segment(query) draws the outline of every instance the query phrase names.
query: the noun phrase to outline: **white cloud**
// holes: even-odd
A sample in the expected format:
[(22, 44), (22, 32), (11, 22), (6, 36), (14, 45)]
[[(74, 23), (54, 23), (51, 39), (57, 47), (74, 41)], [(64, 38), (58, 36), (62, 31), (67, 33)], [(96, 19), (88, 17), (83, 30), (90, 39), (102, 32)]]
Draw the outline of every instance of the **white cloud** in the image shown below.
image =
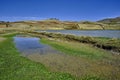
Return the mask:
[(46, 18), (37, 17), (31, 16), (33, 17), (29, 16), (25, 17), (17, 16), (10, 16), (12, 17), (6, 16), (0, 16), (0, 21), (15, 21), (28, 20), (39, 20), (44, 19)]

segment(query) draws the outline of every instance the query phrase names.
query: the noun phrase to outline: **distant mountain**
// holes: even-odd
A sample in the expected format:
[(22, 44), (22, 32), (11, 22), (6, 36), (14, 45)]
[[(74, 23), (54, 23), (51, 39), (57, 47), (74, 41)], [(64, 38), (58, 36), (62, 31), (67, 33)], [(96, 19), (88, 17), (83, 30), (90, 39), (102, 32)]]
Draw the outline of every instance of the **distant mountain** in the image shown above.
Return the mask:
[(98, 22), (104, 23), (107, 24), (120, 24), (120, 17), (115, 17), (117, 18), (109, 18), (97, 21)]

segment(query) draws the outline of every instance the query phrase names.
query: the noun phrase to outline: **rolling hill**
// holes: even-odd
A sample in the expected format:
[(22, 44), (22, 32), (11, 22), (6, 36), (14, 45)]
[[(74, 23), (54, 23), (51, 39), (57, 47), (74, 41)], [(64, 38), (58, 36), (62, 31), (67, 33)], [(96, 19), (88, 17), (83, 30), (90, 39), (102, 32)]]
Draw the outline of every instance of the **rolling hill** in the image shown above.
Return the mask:
[(107, 25), (107, 28), (112, 29), (119, 29), (120, 31), (120, 17), (115, 17), (117, 18), (109, 18), (97, 21), (98, 22), (102, 23)]
[(96, 22), (84, 21), (79, 22), (75, 21), (61, 21), (57, 19), (52, 18), (52, 19), (43, 20), (39, 21), (31, 21), (33, 20), (29, 21), (25, 21), (9, 22), (5, 22), (1, 21), (0, 24), (0, 28), (6, 28), (4, 27), (10, 28), (21, 29), (25, 29), (40, 30), (90, 30), (99, 29), (97, 30), (106, 29), (116, 29), (120, 30), (120, 17), (116, 17), (118, 18), (111, 18), (100, 20)]

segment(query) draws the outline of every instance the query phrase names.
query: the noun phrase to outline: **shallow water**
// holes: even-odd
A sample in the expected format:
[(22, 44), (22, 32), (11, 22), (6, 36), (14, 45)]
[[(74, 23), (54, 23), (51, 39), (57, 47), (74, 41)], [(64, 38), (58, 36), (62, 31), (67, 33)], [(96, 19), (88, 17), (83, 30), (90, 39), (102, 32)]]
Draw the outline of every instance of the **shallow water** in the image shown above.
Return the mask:
[[(40, 43), (40, 39), (35, 37), (29, 37), (21, 36), (17, 36), (15, 37), (14, 38), (14, 42), (16, 46), (16, 47), (23, 55), (24, 56), (31, 60), (36, 61), (34, 62), (39, 62), (43, 64), (47, 67), (52, 71), (56, 72), (60, 71), (58, 72), (64, 72), (69, 73), (71, 74), (79, 77), (86, 74), (94, 73), (99, 72), (98, 74), (102, 74), (101, 73), (104, 75), (108, 74), (108, 72), (114, 71), (113, 67), (111, 65), (104, 65), (100, 62), (91, 62), (89, 59), (80, 57), (78, 56), (76, 56), (64, 54), (56, 50), (55, 50), (49, 46), (47, 45), (42, 44)], [(108, 66), (109, 66), (109, 70), (108, 71)], [(58, 54), (59, 53), (61, 54)]]
[(115, 38), (120, 38), (120, 30), (45, 30), (48, 32), (59, 32), (65, 34), (73, 34), (79, 36), (89, 36), (98, 37), (102, 37)]
[(59, 51), (55, 50), (54, 49), (47, 45), (42, 44), (40, 43), (40, 39), (35, 37), (30, 37), (16, 36), (15, 38), (14, 36), (14, 41), (15, 45), (19, 52), (23, 54), (25, 56), (26, 56), (37, 53), (38, 54), (45, 54), (56, 53), (54, 54), (59, 53), (61, 53)]

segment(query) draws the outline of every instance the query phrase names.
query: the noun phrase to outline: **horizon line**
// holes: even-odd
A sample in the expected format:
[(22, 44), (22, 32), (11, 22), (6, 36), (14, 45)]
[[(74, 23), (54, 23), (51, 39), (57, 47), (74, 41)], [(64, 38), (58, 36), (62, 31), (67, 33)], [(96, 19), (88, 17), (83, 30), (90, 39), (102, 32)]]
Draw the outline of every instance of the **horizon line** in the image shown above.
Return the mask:
[(83, 18), (74, 20), (68, 19), (63, 19), (52, 17), (48, 17), (44, 18), (46, 17), (42, 18), (44, 17), (31, 16), (21, 17), (23, 16), (1, 16), (0, 19), (0, 21), (7, 21), (11, 22), (20, 21), (37, 21), (46, 20), (52, 18), (59, 19), (57, 20), (64, 21), (94, 21), (92, 22), (96, 21), (94, 22), (104, 19), (115, 18), (120, 17), (120, 16), (110, 17), (103, 17), (100, 19), (95, 20), (87, 19), (81, 19)]

